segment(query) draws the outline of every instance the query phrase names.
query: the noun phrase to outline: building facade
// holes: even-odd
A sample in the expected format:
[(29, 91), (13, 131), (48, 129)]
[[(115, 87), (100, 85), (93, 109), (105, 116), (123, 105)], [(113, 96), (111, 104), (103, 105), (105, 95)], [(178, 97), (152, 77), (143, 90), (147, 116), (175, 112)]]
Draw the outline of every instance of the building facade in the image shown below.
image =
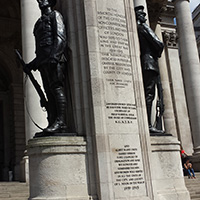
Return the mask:
[(197, 41), (197, 45), (199, 54), (200, 57), (200, 27), (199, 29), (200, 25), (200, 4), (199, 4), (192, 13), (192, 15), (194, 26), (195, 33)]
[[(13, 180), (29, 180), (25, 177), (26, 149), (27, 141), (32, 138), (34, 134), (40, 130), (35, 126), (34, 122), (38, 124), (42, 127), (46, 127), (46, 116), (39, 106), (39, 99), (32, 85), (23, 72), (19, 62), (17, 60), (13, 49), (19, 49), (23, 54), (25, 62), (31, 61), (34, 57), (34, 51), (35, 45), (32, 31), (35, 21), (41, 15), (36, 2), (24, 0), (12, 0), (6, 3), (1, 2), (0, 10), (0, 58), (1, 62), (0, 67), (0, 146), (1, 150), (0, 157), (0, 181), (9, 181), (9, 172), (13, 174)], [(197, 47), (188, 0), (176, 0), (172, 1), (162, 0), (157, 1), (151, 0), (134, 0), (134, 6), (143, 5), (147, 13), (149, 23), (151, 27), (165, 44), (165, 48), (159, 63), (164, 99), (165, 110), (163, 118), (165, 132), (171, 134), (178, 139), (185, 150), (193, 158), (195, 163), (199, 158), (200, 152), (200, 109), (199, 105), (200, 99), (200, 71)], [(89, 73), (87, 66), (89, 61), (83, 56), (87, 55), (87, 39), (86, 35), (87, 31), (84, 25), (86, 20), (84, 7), (88, 1), (71, 1), (58, 0), (56, 8), (63, 14), (67, 29), (68, 34), (69, 56), (69, 66), (73, 66), (73, 68), (69, 67), (66, 76), (67, 93), (68, 99), (68, 118), (67, 120), (71, 130), (75, 132), (80, 136), (86, 136), (88, 141), (92, 141), (91, 115), (89, 106), (91, 99), (86, 96), (91, 93)], [(194, 23), (200, 23), (195, 21), (199, 6), (194, 12)], [(88, 159), (92, 162), (93, 153), (89, 152)], [(37, 72), (33, 74), (41, 83), (39, 75)], [(196, 169), (198, 169), (199, 163), (197, 161)]]

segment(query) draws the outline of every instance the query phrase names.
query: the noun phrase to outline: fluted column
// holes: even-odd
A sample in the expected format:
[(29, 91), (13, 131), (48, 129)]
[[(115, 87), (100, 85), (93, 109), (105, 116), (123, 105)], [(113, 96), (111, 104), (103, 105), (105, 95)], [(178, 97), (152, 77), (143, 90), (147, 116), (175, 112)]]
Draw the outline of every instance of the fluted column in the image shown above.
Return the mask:
[[(22, 41), (23, 57), (25, 61), (26, 62), (30, 62), (35, 56), (35, 43), (33, 34), (33, 30), (34, 24), (40, 15), (40, 11), (38, 7), (37, 2), (36, 0), (32, 1), (28, 0), (21, 0), (21, 11), (22, 33)], [(24, 82), (25, 107), (25, 123), (26, 137), (26, 141), (32, 137), (36, 132), (40, 131), (34, 124), (31, 120), (30, 115), (36, 123), (43, 127), (46, 126), (46, 118), (45, 114), (41, 109), (39, 103), (39, 98), (32, 84), (29, 79), (28, 80)], [(35, 74), (34, 72), (34, 77), (41, 83), (40, 76), (38, 72), (36, 72)]]
[(193, 25), (190, 11), (189, 2), (188, 0), (174, 0), (176, 15), (179, 38), (180, 52), (180, 56), (182, 67), (184, 78), (185, 88), (188, 106), (193, 138), (195, 154), (200, 154), (200, 94), (200, 69), (199, 60), (196, 41), (194, 33)]
[[(173, 108), (171, 92), (170, 90), (169, 77), (167, 67), (167, 63), (165, 53), (164, 51), (158, 61), (161, 79), (163, 90), (163, 97), (165, 109), (163, 117), (164, 119), (164, 124), (165, 132), (168, 133), (172, 134), (172, 135), (177, 137), (177, 131), (175, 121), (175, 117)], [(159, 24), (159, 21), (156, 26), (155, 32), (161, 41), (163, 41), (160, 22)]]

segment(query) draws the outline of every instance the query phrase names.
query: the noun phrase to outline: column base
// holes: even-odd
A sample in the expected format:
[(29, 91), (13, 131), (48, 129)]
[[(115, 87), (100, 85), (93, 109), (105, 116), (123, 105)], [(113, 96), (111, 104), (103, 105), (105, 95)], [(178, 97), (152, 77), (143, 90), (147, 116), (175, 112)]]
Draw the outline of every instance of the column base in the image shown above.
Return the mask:
[(20, 173), (20, 181), (23, 182), (27, 182), (25, 183), (29, 184), (29, 159), (27, 155), (25, 155), (20, 163), (20, 168), (21, 172)]
[(196, 172), (200, 172), (200, 153), (198, 154), (194, 154), (193, 156), (189, 157), (190, 160), (193, 166), (194, 171)]
[(74, 200), (86, 200), (90, 199), (88, 192), (87, 174), (86, 161), (86, 143), (83, 137), (43, 137), (29, 140), (27, 149), (29, 158), (30, 190), (30, 195), (29, 200), (67, 200), (65, 199)]
[(152, 175), (153, 183), (156, 193), (155, 191), (157, 198), (155, 199), (160, 200), (166, 199), (175, 200), (190, 200), (190, 196), (185, 184), (181, 162), (180, 153), (180, 142), (174, 137), (170, 136), (164, 137), (165, 136), (161, 137), (151, 137), (152, 155), (152, 170), (153, 168)]
[(196, 156), (200, 156), (200, 146), (196, 147), (194, 149), (194, 154), (192, 155)]

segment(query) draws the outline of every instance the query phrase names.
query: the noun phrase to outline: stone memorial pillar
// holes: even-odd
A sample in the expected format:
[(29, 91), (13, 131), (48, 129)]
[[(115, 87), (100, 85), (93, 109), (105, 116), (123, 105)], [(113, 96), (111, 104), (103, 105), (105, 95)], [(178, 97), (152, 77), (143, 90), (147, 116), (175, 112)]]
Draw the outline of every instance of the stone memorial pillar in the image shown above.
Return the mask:
[[(40, 15), (40, 10), (39, 10), (37, 1), (35, 0), (31, 1), (23, 0), (21, 1), (21, 5), (22, 35), (22, 45), (23, 57), (25, 62), (30, 62), (35, 56), (35, 42), (33, 34), (33, 31), (34, 25), (37, 20), (41, 14)], [(40, 100), (38, 95), (29, 78), (27, 80), (26, 77), (24, 81), (25, 109), (25, 123), (26, 141), (33, 137), (33, 136), (36, 132), (40, 131), (34, 124), (31, 119), (31, 118), (42, 127), (46, 127), (47, 124), (46, 119), (46, 113), (42, 111), (41, 107), (40, 106)], [(33, 72), (35, 78), (40, 84), (42, 86), (41, 80), (39, 72)]]
[[(149, 134), (141, 69), (139, 45), (137, 31), (133, 2), (130, 0), (85, 0), (86, 27), (91, 83), (91, 91), (93, 106), (94, 127), (93, 125), (96, 156), (97, 160), (98, 196), (101, 200), (128, 199), (157, 199), (162, 200), (165, 195), (166, 189), (159, 194), (159, 189), (157, 192), (157, 181), (158, 174), (153, 173), (154, 164), (149, 144)], [(177, 178), (182, 180), (179, 186), (177, 184), (172, 192), (170, 187), (169, 196), (177, 200), (182, 198), (182, 195), (189, 199), (188, 193), (184, 186), (183, 175), (181, 174), (180, 157), (177, 159), (177, 152), (174, 160), (178, 173)], [(158, 166), (159, 173), (164, 173), (162, 166)], [(185, 188), (180, 190), (177, 188)]]
[(98, 193), (98, 198), (102, 200), (127, 199), (153, 199), (153, 190), (151, 182), (149, 139), (149, 135), (142, 77), (140, 62), (140, 55), (133, 1), (129, 0), (85, 0), (86, 28), (89, 62), (90, 67), (91, 93), (93, 107), (94, 127), (93, 127), (97, 161)]
[(200, 99), (200, 68), (196, 40), (190, 11), (189, 2), (188, 0), (174, 0), (176, 15), (178, 32), (179, 36), (180, 53), (180, 57), (184, 78), (184, 82), (187, 100), (189, 113), (193, 139), (194, 145), (194, 154), (200, 154), (200, 103), (199, 105)]

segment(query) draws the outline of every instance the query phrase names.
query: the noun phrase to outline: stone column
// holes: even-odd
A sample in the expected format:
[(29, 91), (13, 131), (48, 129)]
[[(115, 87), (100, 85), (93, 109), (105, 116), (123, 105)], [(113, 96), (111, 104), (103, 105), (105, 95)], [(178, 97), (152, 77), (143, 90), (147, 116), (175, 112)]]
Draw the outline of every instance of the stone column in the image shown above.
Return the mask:
[[(92, 100), (93, 130), (94, 152), (96, 152), (96, 168), (98, 191), (98, 196), (100, 200), (145, 199), (153, 199), (153, 190), (151, 182), (151, 177), (149, 134), (142, 80), (142, 75), (140, 61), (139, 45), (136, 24), (133, 1), (129, 0), (84, 0), (85, 11), (86, 27), (89, 64), (90, 70), (91, 96)], [(131, 166), (126, 168), (122, 166)]]
[(164, 31), (164, 33), (163, 34), (166, 48), (165, 50), (168, 66), (168, 71), (170, 79), (171, 85), (171, 92), (173, 101), (174, 111), (176, 122), (176, 123), (178, 138), (182, 145), (184, 150), (190, 155), (192, 155), (193, 151), (193, 147), (191, 133), (190, 125), (187, 106), (184, 88), (183, 79), (182, 75), (178, 49), (177, 36), (177, 35), (174, 29), (173, 31)]
[[(165, 53), (165, 49), (164, 52), (162, 54), (161, 58), (158, 59), (160, 73), (163, 90), (163, 96), (164, 104), (165, 108), (163, 117), (164, 121), (164, 125), (165, 131), (167, 133), (173, 134), (172, 135), (177, 137), (177, 133), (175, 121), (174, 111), (172, 101), (171, 91), (170, 89), (169, 76), (167, 68), (167, 63)], [(156, 35), (158, 36), (161, 41), (163, 41), (160, 22), (159, 24), (158, 22), (155, 31)]]
[(180, 52), (180, 56), (184, 78), (184, 82), (189, 112), (191, 126), (192, 128), (192, 133), (194, 144), (194, 154), (200, 154), (200, 97), (200, 69), (199, 60), (196, 41), (194, 33), (193, 25), (189, 5), (189, 0), (174, 0), (175, 6), (179, 38)]
[[(40, 15), (40, 11), (37, 4), (37, 1), (31, 1), (23, 0), (21, 1), (21, 5), (22, 35), (22, 43), (23, 57), (25, 61), (26, 62), (30, 62), (35, 56), (34, 51), (35, 53), (35, 43), (33, 33), (33, 28), (36, 21), (39, 17)], [(26, 141), (31, 138), (36, 132), (40, 131), (34, 124), (31, 119), (30, 116), (34, 119), (33, 120), (41, 126), (44, 127), (46, 126), (46, 119), (45, 114), (41, 109), (38, 95), (29, 79), (25, 79), (24, 84), (25, 106), (25, 123), (26, 137)], [(39, 72), (33, 72), (36, 79), (39, 80), (41, 86), (41, 82)]]

